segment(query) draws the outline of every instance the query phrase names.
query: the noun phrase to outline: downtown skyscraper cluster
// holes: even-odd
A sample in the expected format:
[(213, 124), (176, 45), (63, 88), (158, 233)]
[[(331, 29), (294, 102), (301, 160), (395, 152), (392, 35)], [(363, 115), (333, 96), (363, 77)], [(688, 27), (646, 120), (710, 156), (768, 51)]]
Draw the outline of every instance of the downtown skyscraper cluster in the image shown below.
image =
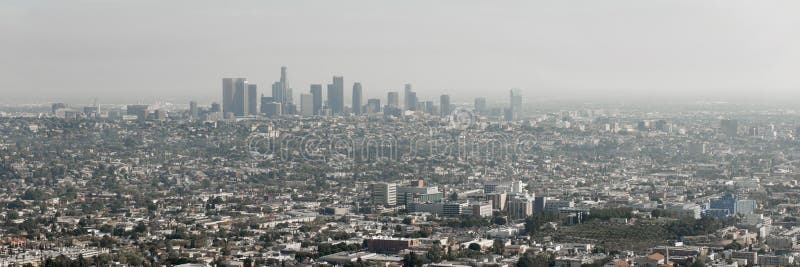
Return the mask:
[[(320, 116), (334, 116), (374, 114), (379, 113), (391, 116), (401, 116), (407, 112), (416, 112), (445, 117), (451, 115), (455, 109), (449, 94), (440, 95), (438, 107), (434, 101), (420, 101), (411, 84), (404, 84), (403, 103), (400, 103), (400, 94), (395, 91), (388, 92), (385, 106), (381, 106), (381, 100), (377, 98), (364, 100), (364, 86), (359, 82), (353, 82), (350, 107), (345, 105), (345, 82), (343, 76), (333, 76), (331, 82), (326, 85), (326, 96), (323, 96), (323, 84), (310, 84), (308, 93), (301, 93), (299, 103), (294, 103), (293, 88), (289, 86), (287, 68), (281, 67), (279, 80), (273, 83), (270, 97), (262, 93), (259, 102), (256, 84), (250, 84), (246, 78), (223, 78), (222, 114), (224, 118), (264, 116), (271, 117), (285, 115)], [(515, 119), (522, 106), (522, 98), (518, 89), (512, 89), (509, 107), (498, 113), (507, 120)], [(475, 99), (474, 111), (478, 114), (487, 114), (486, 98), (482, 97)]]
[(252, 115), (257, 115), (254, 109), (249, 108), (250, 105), (255, 106), (255, 101), (249, 98), (254, 97), (257, 91), (257, 86), (254, 84), (249, 84), (246, 78), (224, 78), (222, 82), (223, 92), (222, 102), (223, 104), (223, 114), (231, 114), (238, 117)]

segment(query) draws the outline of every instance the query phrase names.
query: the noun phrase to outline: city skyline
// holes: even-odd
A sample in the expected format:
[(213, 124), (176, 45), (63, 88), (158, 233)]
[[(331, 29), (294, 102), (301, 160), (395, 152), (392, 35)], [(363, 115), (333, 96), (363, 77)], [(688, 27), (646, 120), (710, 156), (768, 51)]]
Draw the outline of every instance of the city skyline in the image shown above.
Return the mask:
[[(369, 115), (381, 113), (387, 116), (403, 116), (405, 112), (417, 112), (442, 117), (448, 117), (457, 108), (466, 108), (477, 115), (488, 115), (485, 97), (475, 98), (471, 107), (468, 103), (453, 104), (449, 94), (443, 94), (439, 96), (437, 105), (436, 99), (422, 99), (418, 98), (412, 84), (404, 84), (404, 108), (398, 105), (399, 95), (393, 91), (386, 92), (386, 106), (381, 106), (381, 98), (370, 98), (364, 101), (364, 88), (360, 82), (354, 82), (350, 93), (350, 100), (345, 98), (345, 82), (343, 76), (332, 76), (332, 83), (327, 85), (327, 95), (323, 95), (321, 84), (310, 84), (308, 92), (298, 91), (300, 102), (294, 102), (293, 90), (290, 86), (286, 66), (280, 66), (280, 79), (272, 84), (271, 96), (257, 91), (257, 84), (252, 83), (245, 78), (223, 78), (221, 90), (222, 108), (221, 113), (216, 115), (205, 113), (206, 117), (231, 119), (245, 117), (257, 117), (261, 116), (272, 117), (284, 115), (320, 116)], [(515, 120), (526, 109), (523, 103), (523, 96), (518, 88), (509, 89), (510, 99), (506, 107), (493, 106), (495, 114), (503, 113), (504, 120), (510, 121)], [(197, 102), (193, 100), (189, 102), (191, 118), (197, 118)], [(62, 101), (52, 104), (53, 110), (66, 105)], [(350, 106), (345, 104), (349, 100)]]

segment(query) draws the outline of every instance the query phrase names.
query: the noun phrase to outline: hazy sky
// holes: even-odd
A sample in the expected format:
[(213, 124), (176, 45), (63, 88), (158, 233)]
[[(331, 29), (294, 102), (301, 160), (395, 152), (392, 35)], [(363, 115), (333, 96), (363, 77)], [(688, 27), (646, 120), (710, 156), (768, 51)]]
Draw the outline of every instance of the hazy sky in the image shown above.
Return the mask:
[(800, 1), (741, 0), (596, 0), (508, 1), (426, 0), (300, 1), (104, 0), (80, 1), (58, 0), (0, 0), (0, 92), (5, 99), (31, 98), (112, 99), (134, 101), (160, 99), (212, 101), (221, 98), (221, 77), (246, 77), (269, 95), (269, 85), (279, 78), (279, 67), (288, 66), (290, 83), (296, 94), (308, 91), (309, 83), (329, 83), (332, 75), (344, 75), (348, 96), (353, 82), (362, 82), (367, 97), (385, 97), (386, 90), (402, 91), (403, 83), (412, 83), (422, 99), (437, 99), (440, 93), (450, 93), (458, 103), (479, 95), (506, 102), (508, 88), (520, 87), (529, 101), (557, 96), (589, 98), (602, 95), (651, 96), (689, 95), (800, 96)]

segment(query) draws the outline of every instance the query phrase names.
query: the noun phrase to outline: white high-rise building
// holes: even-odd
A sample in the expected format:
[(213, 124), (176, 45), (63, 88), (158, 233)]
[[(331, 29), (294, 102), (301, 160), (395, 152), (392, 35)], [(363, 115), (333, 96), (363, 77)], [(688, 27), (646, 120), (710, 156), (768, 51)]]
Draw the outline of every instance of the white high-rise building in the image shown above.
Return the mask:
[(397, 185), (393, 183), (377, 183), (372, 185), (372, 200), (373, 204), (377, 205), (390, 206), (396, 206)]
[(509, 217), (515, 219), (524, 219), (533, 214), (533, 204), (531, 200), (526, 198), (515, 198), (508, 201), (507, 209)]
[(520, 195), (525, 195), (527, 190), (525, 189), (526, 185), (526, 184), (520, 181), (516, 181), (512, 182), (512, 187), (511, 189), (513, 194)]

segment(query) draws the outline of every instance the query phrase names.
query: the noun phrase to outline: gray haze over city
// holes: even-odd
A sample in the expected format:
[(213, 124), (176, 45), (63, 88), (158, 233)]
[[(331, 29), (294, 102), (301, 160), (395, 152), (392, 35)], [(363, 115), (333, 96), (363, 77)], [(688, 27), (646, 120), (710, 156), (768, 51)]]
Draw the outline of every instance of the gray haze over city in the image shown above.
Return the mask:
[(7, 0), (0, 2), (0, 91), (3, 104), (52, 101), (87, 103), (98, 97), (102, 103), (147, 103), (166, 100), (182, 102), (195, 99), (204, 104), (220, 100), (219, 83), (221, 77), (245, 77), (265, 88), (279, 77), (280, 66), (289, 66), (289, 82), (296, 92), (305, 92), (310, 84), (329, 82), (333, 75), (344, 76), (345, 83), (362, 82), (366, 97), (385, 97), (386, 91), (401, 91), (404, 83), (412, 83), (420, 97), (429, 98), (451, 93), (454, 102), (471, 102), (474, 97), (485, 96), (492, 102), (505, 102), (509, 88), (520, 88), (528, 103), (553, 100), (607, 101), (647, 99), (674, 100), (786, 101), (787, 96), (798, 97), (800, 60), (800, 1), (650, 1), (628, 0), (594, 1), (223, 1)]
[(525, 267), (800, 267), (800, 43), (800, 1), (680, 0), (428, 1), (412, 0), (394, 1), (16, 0), (0, 0), (0, 267)]

